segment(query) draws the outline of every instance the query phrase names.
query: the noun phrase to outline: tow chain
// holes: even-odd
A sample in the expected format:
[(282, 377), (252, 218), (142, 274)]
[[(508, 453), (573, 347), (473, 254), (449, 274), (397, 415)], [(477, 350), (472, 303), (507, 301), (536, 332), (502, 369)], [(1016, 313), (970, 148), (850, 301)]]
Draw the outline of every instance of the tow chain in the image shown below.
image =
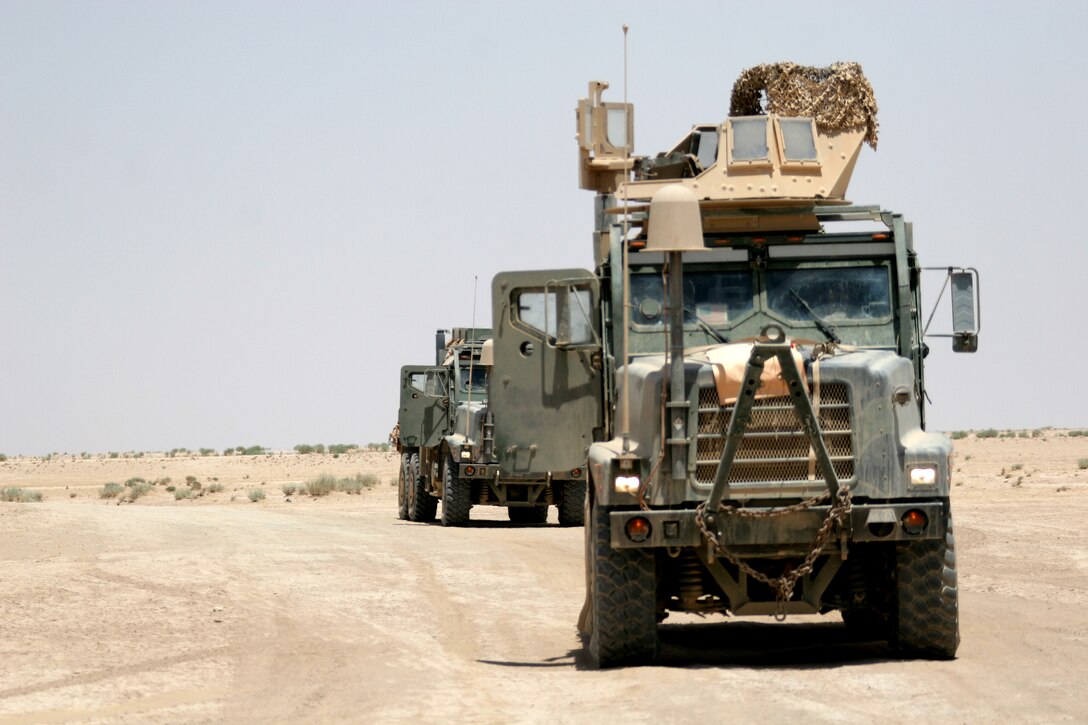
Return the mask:
[[(776, 578), (772, 578), (758, 571), (733, 554), (719, 538), (717, 531), (711, 531), (705, 520), (706, 502), (696, 508), (695, 521), (704, 536), (717, 554), (731, 562), (749, 576), (767, 585), (776, 594), (777, 610), (774, 616), (778, 622), (786, 619), (786, 604), (792, 597), (796, 583), (804, 576), (812, 572), (815, 561), (822, 551), (830, 537), (834, 524), (844, 524), (852, 508), (850, 489), (845, 486), (840, 486), (824, 521), (816, 535), (812, 549), (799, 566)], [(718, 511), (723, 514), (757, 518), (769, 518), (807, 509), (831, 499), (830, 491), (790, 506), (774, 509), (746, 509), (724, 504), (719, 504)]]

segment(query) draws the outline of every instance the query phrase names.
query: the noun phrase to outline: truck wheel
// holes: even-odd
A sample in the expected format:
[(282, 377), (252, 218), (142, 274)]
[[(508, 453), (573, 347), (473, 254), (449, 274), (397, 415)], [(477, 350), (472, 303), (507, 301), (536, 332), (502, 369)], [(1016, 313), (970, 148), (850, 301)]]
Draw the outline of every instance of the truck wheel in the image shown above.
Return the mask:
[(609, 510), (593, 501), (590, 505), (590, 519), (586, 525), (587, 556), (592, 553), (589, 574), (590, 600), (588, 604), (589, 654), (591, 661), (599, 668), (648, 662), (656, 656), (658, 649), (656, 606), (656, 576), (654, 554), (651, 549), (614, 549), (610, 542)]
[(469, 482), (458, 478), (456, 474), (457, 464), (451, 457), (447, 457), (443, 473), (443, 488), (441, 521), (443, 526), (464, 526), (468, 524), (471, 505), (470, 496), (471, 491)]
[(421, 473), (418, 453), (413, 453), (410, 458), (409, 469), (409, 520), (416, 522), (429, 522), (434, 521), (437, 508), (437, 500), (427, 490)]
[(546, 523), (548, 514), (548, 506), (532, 506), (530, 507), (507, 507), (508, 517), (511, 522), (522, 524), (541, 524)]
[(408, 516), (409, 502), (408, 489), (410, 458), (408, 452), (401, 455), (401, 464), (399, 473), (398, 488), (398, 518), (402, 520), (407, 520)]
[(898, 546), (897, 555), (897, 609), (891, 643), (903, 656), (936, 659), (953, 659), (960, 641), (958, 615), (958, 594), (952, 518), (949, 511), (946, 515), (946, 533), (943, 540), (919, 541)]
[(561, 484), (561, 488), (558, 505), (558, 518), (560, 526), (584, 526), (584, 520), (586, 485), (585, 481), (566, 481)]

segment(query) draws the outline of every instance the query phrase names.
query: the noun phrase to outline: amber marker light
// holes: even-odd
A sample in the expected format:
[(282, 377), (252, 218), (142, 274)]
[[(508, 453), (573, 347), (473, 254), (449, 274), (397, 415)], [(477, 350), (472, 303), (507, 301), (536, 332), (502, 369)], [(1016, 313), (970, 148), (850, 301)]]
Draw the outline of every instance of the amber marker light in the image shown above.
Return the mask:
[(928, 524), (928, 519), (925, 513), (917, 509), (913, 509), (906, 512), (901, 519), (902, 526), (905, 532), (912, 535), (917, 535), (922, 533), (926, 528)]
[(465, 473), (467, 476), (471, 476), (475, 474), (475, 467), (470, 465), (465, 467)]
[(639, 543), (646, 541), (650, 536), (652, 529), (650, 522), (644, 517), (638, 516), (627, 520), (625, 527), (625, 531), (627, 536), (632, 542)]

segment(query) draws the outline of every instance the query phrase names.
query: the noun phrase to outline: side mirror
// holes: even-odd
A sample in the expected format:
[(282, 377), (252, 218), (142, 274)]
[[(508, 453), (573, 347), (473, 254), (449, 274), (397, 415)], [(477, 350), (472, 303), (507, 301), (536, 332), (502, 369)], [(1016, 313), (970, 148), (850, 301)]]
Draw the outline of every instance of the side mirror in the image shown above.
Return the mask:
[[(953, 341), (953, 352), (976, 352), (978, 348), (978, 335), (981, 325), (978, 285), (979, 275), (975, 268), (925, 267), (921, 270), (945, 271), (944, 283), (925, 325), (922, 336), (951, 337)], [(928, 330), (943, 297), (945, 290), (951, 284), (950, 294), (952, 310), (952, 334), (930, 334)]]
[(978, 320), (975, 290), (975, 276), (972, 270), (951, 273), (951, 296), (953, 323), (953, 352), (976, 352), (978, 348)]

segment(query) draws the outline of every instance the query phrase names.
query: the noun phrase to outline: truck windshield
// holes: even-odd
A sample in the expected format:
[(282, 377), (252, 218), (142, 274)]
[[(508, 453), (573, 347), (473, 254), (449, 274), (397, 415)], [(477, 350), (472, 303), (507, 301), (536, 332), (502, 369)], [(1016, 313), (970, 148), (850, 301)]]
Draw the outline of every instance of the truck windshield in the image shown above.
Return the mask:
[[(833, 262), (827, 260), (799, 261), (752, 269), (709, 269), (705, 267), (685, 268), (684, 293), (685, 327), (692, 344), (712, 344), (722, 339), (735, 340), (755, 336), (769, 323), (784, 324), (792, 337), (811, 338), (815, 329), (818, 337), (837, 338), (848, 344), (862, 346), (888, 346), (894, 344), (892, 270), (887, 263), (856, 260)], [(664, 328), (666, 317), (661, 267), (632, 266), (630, 280), (632, 329), (638, 333), (650, 333)], [(648, 335), (638, 344), (644, 351), (657, 350), (662, 342)], [(703, 326), (714, 328), (708, 333)]]
[[(752, 273), (745, 271), (700, 271), (684, 272), (684, 305), (689, 312), (688, 319), (693, 317), (713, 326), (728, 326), (751, 311), (754, 305)], [(632, 322), (637, 325), (660, 326), (663, 322), (663, 286), (660, 272), (633, 274), (631, 278)]]
[(823, 267), (782, 270), (768, 270), (765, 275), (767, 290), (767, 305), (769, 310), (786, 319), (796, 321), (809, 321), (813, 316), (804, 308), (806, 304), (821, 320), (832, 323), (847, 322), (865, 322), (886, 318), (891, 315), (891, 296), (887, 267)]
[(466, 393), (471, 393), (474, 395), (486, 395), (487, 391), (488, 367), (481, 365), (475, 365), (471, 370), (471, 380), (470, 377), (470, 369), (466, 367), (460, 370), (460, 391)]

